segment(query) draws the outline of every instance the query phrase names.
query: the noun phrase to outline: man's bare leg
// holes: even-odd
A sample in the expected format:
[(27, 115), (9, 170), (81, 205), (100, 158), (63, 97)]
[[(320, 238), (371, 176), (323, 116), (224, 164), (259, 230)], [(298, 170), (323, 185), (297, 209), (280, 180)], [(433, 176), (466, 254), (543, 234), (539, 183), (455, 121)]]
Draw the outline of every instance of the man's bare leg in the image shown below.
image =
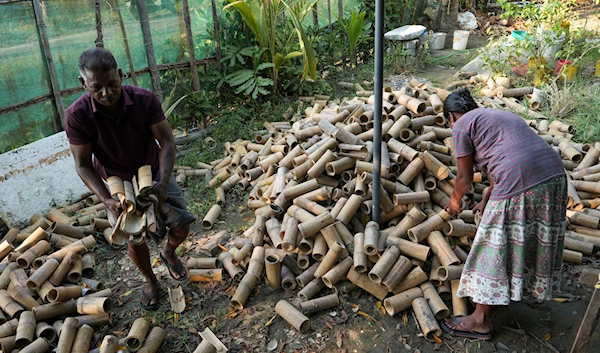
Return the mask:
[[(144, 290), (147, 297), (152, 297), (153, 293), (159, 288), (159, 284), (155, 274), (154, 273), (151, 266), (149, 250), (146, 242), (140, 245), (135, 245), (130, 242), (128, 247), (129, 255), (132, 260), (146, 279), (146, 284)], [(154, 296), (150, 302), (143, 302), (144, 305), (150, 305), (155, 304), (158, 300), (158, 296)]]
[[(181, 226), (170, 229), (168, 236), (167, 242), (165, 246), (161, 252), (162, 256), (167, 260), (168, 264), (173, 266), (177, 266), (179, 260), (176, 255), (175, 251), (180, 244), (186, 239), (188, 235), (190, 230), (190, 224), (186, 224)], [(171, 269), (169, 269), (172, 275), (175, 279), (179, 279), (181, 275), (175, 271)]]

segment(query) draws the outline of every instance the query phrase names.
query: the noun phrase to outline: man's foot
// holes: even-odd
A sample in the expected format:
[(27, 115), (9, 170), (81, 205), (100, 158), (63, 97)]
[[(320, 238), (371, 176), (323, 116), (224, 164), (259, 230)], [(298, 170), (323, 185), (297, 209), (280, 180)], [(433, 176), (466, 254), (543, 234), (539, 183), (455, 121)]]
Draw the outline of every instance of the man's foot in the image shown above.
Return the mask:
[(492, 337), (492, 332), (491, 322), (480, 322), (472, 315), (468, 315), (470, 316), (458, 317), (447, 319), (442, 322), (442, 328), (449, 333), (457, 337), (465, 337), (477, 339), (490, 340)]
[(142, 308), (148, 310), (157, 310), (159, 305), (159, 294), (160, 288), (158, 285), (154, 286), (147, 284), (142, 293), (142, 299), (140, 303)]
[(178, 281), (182, 281), (187, 279), (187, 271), (183, 263), (176, 257), (174, 253), (170, 256), (166, 256), (163, 249), (159, 255), (161, 260), (167, 267), (172, 278)]

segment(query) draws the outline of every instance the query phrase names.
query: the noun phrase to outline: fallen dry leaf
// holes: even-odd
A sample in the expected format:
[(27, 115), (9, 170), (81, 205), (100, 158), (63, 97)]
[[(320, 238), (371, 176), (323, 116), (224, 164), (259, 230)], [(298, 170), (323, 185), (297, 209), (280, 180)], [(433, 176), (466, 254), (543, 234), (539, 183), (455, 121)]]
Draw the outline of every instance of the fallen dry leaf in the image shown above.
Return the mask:
[(152, 267), (156, 267), (159, 263), (161, 263), (160, 257), (159, 259), (158, 257), (154, 259), (152, 263)]
[(386, 310), (385, 308), (380, 301), (377, 301), (376, 304), (377, 309), (378, 309), (382, 316), (385, 316), (386, 314)]
[(121, 297), (126, 297), (132, 294), (134, 292), (131, 290), (129, 291), (128, 291), (121, 295)]
[(553, 299), (555, 302), (562, 303), (567, 302), (568, 300), (568, 298), (555, 298)]
[(229, 251), (227, 248), (220, 244), (218, 244), (218, 246), (222, 251), (227, 252)]
[(551, 339), (552, 337), (551, 333), (548, 333), (544, 336), (543, 341), (547, 341)]
[(367, 313), (362, 311), (358, 311), (357, 314), (364, 317), (369, 319), (376, 323), (377, 321), (376, 319)]
[(326, 321), (325, 323), (327, 327), (331, 330), (333, 330), (333, 326), (330, 322)]
[(434, 335), (433, 334), (433, 339), (436, 343), (440, 344), (444, 343), (443, 342), (438, 336)]
[(404, 327), (407, 327), (408, 325), (408, 316), (406, 311), (404, 311), (403, 316), (403, 323)]

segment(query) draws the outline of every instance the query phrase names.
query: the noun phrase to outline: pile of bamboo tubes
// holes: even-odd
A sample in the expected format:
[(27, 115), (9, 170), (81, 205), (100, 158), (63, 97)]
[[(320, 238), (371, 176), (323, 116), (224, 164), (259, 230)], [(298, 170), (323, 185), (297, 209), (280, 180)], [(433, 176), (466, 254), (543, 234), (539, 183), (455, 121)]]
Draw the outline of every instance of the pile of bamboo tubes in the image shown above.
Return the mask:
[[(96, 254), (92, 251), (96, 246), (95, 233), (110, 230), (105, 207), (95, 195), (62, 208), (50, 210), (46, 216), (37, 214), (30, 218), (30, 225), (22, 229), (11, 228), (0, 242), (0, 351), (5, 352), (16, 352), (39, 353), (48, 352), (55, 346), (58, 353), (85, 353), (102, 341), (101, 347), (90, 352), (116, 353), (120, 345), (117, 338), (112, 336), (94, 337), (95, 329), (110, 324), (110, 314), (113, 306), (111, 289), (104, 289), (102, 282), (92, 279), (95, 271)], [(154, 328), (142, 346), (148, 326), (141, 337), (135, 352), (156, 353), (166, 334), (161, 328)]]
[[(442, 113), (443, 102), (451, 92), (412, 81), (399, 90), (384, 89), (381, 166), (381, 190), (373, 190), (373, 92), (360, 91), (353, 100), (331, 101), (325, 96), (304, 97), (311, 106), (290, 122), (264, 123), (265, 130), (256, 135), (253, 141), (241, 140), (226, 144), (224, 157), (210, 163), (199, 163), (198, 168), (178, 167), (178, 176), (205, 175), (208, 186), (217, 189), (214, 209), (224, 204), (227, 190), (235, 186), (250, 190), (247, 206), (256, 213), (254, 225), (233, 241), (231, 247), (218, 258), (232, 278), (240, 281), (231, 300), (232, 308), (242, 310), (255, 288), (262, 280), (273, 289), (298, 290), (298, 299), (292, 303), (282, 300), (276, 305), (276, 312), (300, 332), (310, 328), (310, 320), (306, 315), (339, 305), (339, 293), (361, 288), (382, 302), (389, 315), (395, 315), (409, 308), (413, 309), (425, 336), (440, 335), (439, 319), (468, 314), (467, 300), (456, 296), (460, 276), (477, 229), (478, 217), (469, 210), (478, 202), (489, 183), (485, 173), (475, 172), (473, 185), (461, 205), (463, 212), (453, 218), (443, 209), (449, 201), (457, 168), (452, 152), (452, 132)], [(592, 209), (600, 204), (600, 188), (584, 181), (572, 181), (569, 218), (579, 233), (568, 232), (564, 260), (581, 263), (582, 253), (591, 255), (593, 248), (587, 239), (596, 236), (600, 242), (600, 211)], [(599, 172), (600, 144), (596, 147), (571, 143), (570, 127), (557, 121), (540, 120), (529, 124), (562, 155), (568, 171), (580, 167), (580, 179)], [(382, 212), (379, 224), (370, 220), (373, 192), (379, 192)], [(207, 228), (211, 227), (219, 213), (211, 209), (205, 218)], [(201, 279), (210, 281), (208, 274)]]

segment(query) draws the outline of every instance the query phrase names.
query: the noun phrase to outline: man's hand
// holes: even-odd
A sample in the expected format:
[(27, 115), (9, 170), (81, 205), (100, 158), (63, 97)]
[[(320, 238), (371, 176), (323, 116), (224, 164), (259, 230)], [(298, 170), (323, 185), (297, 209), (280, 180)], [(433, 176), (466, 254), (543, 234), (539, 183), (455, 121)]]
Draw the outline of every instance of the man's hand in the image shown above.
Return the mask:
[(149, 194), (153, 194), (157, 196), (159, 203), (158, 205), (159, 207), (163, 205), (167, 198), (168, 188), (168, 182), (157, 182), (148, 192)]
[(452, 198), (446, 207), (445, 210), (453, 216), (458, 214), (461, 213), (460, 203), (452, 200)]
[(102, 201), (110, 212), (112, 212), (116, 219), (117, 218), (118, 218), (122, 211), (122, 205), (118, 201), (111, 198), (107, 198), (103, 200)]

